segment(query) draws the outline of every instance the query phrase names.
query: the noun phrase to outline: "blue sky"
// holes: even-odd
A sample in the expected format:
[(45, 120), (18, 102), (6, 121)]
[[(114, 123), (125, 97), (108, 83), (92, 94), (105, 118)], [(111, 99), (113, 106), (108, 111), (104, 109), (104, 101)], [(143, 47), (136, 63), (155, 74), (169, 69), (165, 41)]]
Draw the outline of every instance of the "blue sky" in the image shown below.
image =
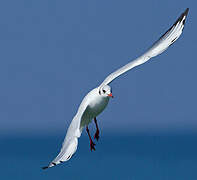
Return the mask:
[(0, 1), (0, 60), (0, 80), (1, 84), (0, 93), (0, 130), (1, 134), (23, 133), (36, 134), (40, 133), (51, 134), (65, 131), (77, 110), (82, 99), (86, 93), (101, 83), (108, 74), (140, 55), (170, 27), (184, 10), (189, 6), (190, 10), (184, 31), (180, 39), (164, 53), (141, 66), (132, 70), (116, 80), (111, 85), (115, 97), (109, 104), (107, 109), (98, 117), (99, 125), (105, 133), (110, 132), (124, 132), (128, 133), (137, 132), (192, 132), (197, 129), (196, 110), (196, 95), (197, 89), (196, 80), (197, 74), (196, 70), (197, 62), (195, 55), (196, 47), (196, 33), (197, 3), (193, 1), (158, 1), (154, 0), (144, 1), (132, 1), (128, 0), (122, 1), (97, 1), (93, 0), (85, 1), (40, 1), (36, 0), (32, 1), (10, 1)]

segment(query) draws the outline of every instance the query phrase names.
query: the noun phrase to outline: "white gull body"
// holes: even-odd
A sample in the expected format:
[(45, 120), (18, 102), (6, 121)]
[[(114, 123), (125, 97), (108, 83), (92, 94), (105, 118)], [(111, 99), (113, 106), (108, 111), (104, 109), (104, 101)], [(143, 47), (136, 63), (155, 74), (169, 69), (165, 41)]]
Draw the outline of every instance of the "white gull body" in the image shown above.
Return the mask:
[(82, 101), (75, 116), (74, 117), (69, 127), (60, 152), (56, 158), (47, 166), (42, 169), (48, 168), (69, 160), (76, 151), (78, 143), (78, 139), (81, 135), (83, 128), (89, 124), (92, 120), (92, 119), (97, 117), (106, 107), (109, 101), (111, 94), (111, 89), (109, 85), (114, 79), (133, 68), (148, 61), (149, 59), (158, 55), (163, 52), (179, 38), (182, 33), (185, 24), (185, 20), (189, 10), (188, 7), (181, 15), (168, 31), (161, 36), (153, 45), (150, 49), (141, 56), (134, 60), (112, 73), (102, 82), (100, 86), (94, 89), (87, 94)]

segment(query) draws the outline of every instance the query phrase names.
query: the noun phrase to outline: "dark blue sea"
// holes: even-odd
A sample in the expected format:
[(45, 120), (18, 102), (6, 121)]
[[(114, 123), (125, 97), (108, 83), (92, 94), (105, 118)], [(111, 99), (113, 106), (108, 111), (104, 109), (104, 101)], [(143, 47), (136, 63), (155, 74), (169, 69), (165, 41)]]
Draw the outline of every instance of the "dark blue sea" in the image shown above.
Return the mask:
[(41, 167), (47, 165), (57, 154), (60, 149), (64, 136), (29, 136), (1, 137), (0, 142), (0, 180), (63, 180), (99, 180), (103, 179), (112, 180), (197, 180), (197, 135), (145, 135), (141, 134), (129, 135), (112, 135), (101, 136), (100, 141), (97, 143), (95, 152), (90, 152), (89, 145), (89, 141), (87, 136), (82, 136), (79, 140), (78, 150), (71, 160), (55, 167), (46, 170), (42, 170)]

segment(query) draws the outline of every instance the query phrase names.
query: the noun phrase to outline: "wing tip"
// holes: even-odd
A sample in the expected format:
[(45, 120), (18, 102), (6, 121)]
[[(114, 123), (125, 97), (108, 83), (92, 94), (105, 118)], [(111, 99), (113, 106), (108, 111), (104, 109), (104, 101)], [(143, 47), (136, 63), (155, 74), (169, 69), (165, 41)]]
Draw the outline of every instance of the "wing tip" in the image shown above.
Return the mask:
[(50, 168), (57, 165), (57, 163), (52, 162), (47, 166), (42, 167), (43, 170)]
[(174, 24), (175, 25), (179, 22), (184, 21), (182, 22), (184, 26), (185, 23), (185, 20), (188, 14), (189, 10), (189, 8), (186, 8), (186, 9), (177, 20)]
[(186, 9), (183, 14), (184, 14), (186, 17), (189, 11), (189, 8), (186, 8)]
[(47, 166), (45, 166), (41, 168), (44, 170), (50, 168)]
[(171, 30), (175, 25), (176, 27), (176, 24), (182, 21), (183, 26), (184, 28), (186, 18), (188, 14), (189, 10), (189, 8), (186, 8), (186, 9), (175, 22), (161, 37), (158, 39), (161, 40), (170, 30), (171, 32)]
[(186, 8), (186, 9), (182, 14), (178, 20), (177, 23), (180, 22), (182, 22), (183, 28), (184, 28), (187, 15), (188, 15), (189, 9), (190, 8)]
[[(187, 16), (189, 11), (189, 8), (188, 8), (183, 13), (180, 20), (181, 22), (183, 20), (183, 25), (185, 25), (185, 20)], [(184, 18), (184, 21), (183, 18)], [(185, 18), (184, 17), (185, 17)]]

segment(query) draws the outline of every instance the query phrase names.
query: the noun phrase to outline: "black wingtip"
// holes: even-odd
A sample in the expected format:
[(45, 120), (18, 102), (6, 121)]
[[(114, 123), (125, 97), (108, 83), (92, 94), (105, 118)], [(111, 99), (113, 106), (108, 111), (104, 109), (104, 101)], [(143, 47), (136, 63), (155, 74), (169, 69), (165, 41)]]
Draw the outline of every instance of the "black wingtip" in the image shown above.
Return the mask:
[(41, 168), (44, 170), (50, 168), (47, 166)]
[(55, 167), (57, 164), (53, 162), (52, 163)]
[[(181, 15), (174, 24), (174, 25), (177, 24), (177, 23), (182, 21), (184, 17), (187, 17), (189, 10), (189, 8), (187, 8)], [(183, 25), (185, 24), (185, 20), (184, 18)]]
[(186, 17), (189, 11), (189, 8), (187, 8), (183, 14), (184, 14)]
[(186, 18), (184, 19), (184, 21), (183, 18), (185, 17), (188, 17), (187, 16), (189, 9), (188, 7), (180, 16), (172, 26), (159, 38), (159, 40), (163, 38), (169, 31), (171, 31), (172, 28), (179, 22), (181, 22), (183, 20), (183, 21), (183, 25), (185, 25), (185, 22)]
[(181, 22), (184, 17), (185, 17), (185, 18), (182, 23), (184, 24), (182, 25), (185, 25), (185, 21), (189, 11), (189, 8), (187, 8), (182, 14), (180, 18), (180, 20)]

